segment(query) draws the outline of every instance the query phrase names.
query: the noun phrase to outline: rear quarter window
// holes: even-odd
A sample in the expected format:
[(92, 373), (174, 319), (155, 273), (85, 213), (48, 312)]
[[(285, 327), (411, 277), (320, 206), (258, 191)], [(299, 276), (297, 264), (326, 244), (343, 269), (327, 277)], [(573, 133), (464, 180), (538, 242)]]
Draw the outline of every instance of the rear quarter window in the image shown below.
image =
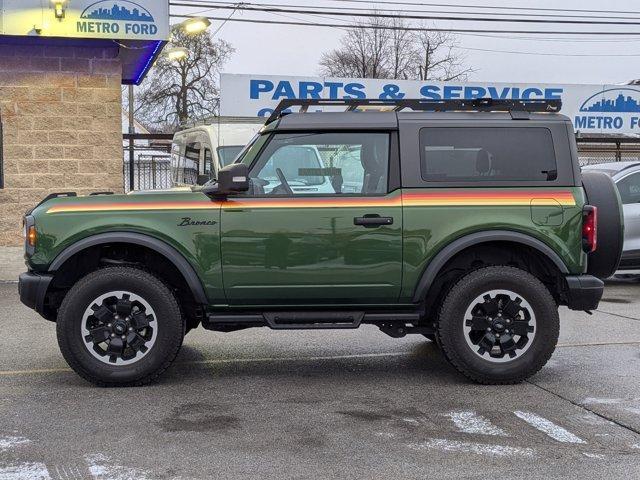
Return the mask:
[(552, 135), (549, 129), (541, 127), (428, 127), (420, 129), (420, 170), (422, 179), (428, 182), (475, 182), (540, 182), (556, 180), (558, 173)]

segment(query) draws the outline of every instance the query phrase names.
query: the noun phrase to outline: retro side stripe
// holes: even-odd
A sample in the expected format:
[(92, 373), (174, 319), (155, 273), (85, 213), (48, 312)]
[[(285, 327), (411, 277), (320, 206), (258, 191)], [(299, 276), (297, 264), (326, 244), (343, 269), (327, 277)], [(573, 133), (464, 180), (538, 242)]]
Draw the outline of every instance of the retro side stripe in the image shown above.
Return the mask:
[(116, 203), (61, 205), (51, 207), (46, 213), (132, 211), (185, 210), (215, 209), (221, 207), (225, 209), (244, 208), (258, 209), (273, 208), (337, 208), (354, 207), (358, 208), (404, 206), (410, 207), (415, 206), (528, 206), (533, 201), (538, 205), (550, 205), (575, 206), (576, 202), (571, 191), (531, 191), (527, 192), (501, 191), (473, 191), (465, 192), (459, 191), (405, 192), (401, 195), (391, 195), (383, 197), (358, 197), (254, 198), (232, 199), (221, 202), (201, 201), (153, 202), (143, 203)]
[(403, 206), (521, 206), (530, 205), (533, 200), (538, 205), (552, 205), (575, 206), (576, 202), (571, 191), (497, 191), (478, 191), (430, 192), (402, 192)]

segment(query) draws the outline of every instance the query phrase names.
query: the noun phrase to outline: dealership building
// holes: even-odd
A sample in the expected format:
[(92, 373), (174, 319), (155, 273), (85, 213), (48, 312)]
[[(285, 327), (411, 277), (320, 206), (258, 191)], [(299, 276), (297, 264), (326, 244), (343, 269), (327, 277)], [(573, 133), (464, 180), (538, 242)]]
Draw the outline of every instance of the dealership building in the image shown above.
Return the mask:
[(169, 0), (60, 0), (0, 0), (0, 120), (2, 127), (2, 153), (0, 162), (0, 246), (20, 245), (22, 241), (20, 225), (22, 214), (51, 192), (74, 191), (80, 194), (95, 191), (123, 191), (122, 112), (122, 84), (140, 84), (169, 37)]

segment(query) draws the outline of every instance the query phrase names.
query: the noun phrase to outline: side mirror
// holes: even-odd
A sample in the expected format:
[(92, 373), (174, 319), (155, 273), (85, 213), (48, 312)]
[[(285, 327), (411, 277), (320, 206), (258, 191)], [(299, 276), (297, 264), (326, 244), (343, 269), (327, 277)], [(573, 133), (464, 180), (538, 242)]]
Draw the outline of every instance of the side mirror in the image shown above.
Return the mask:
[(197, 178), (197, 185), (203, 185), (208, 182), (211, 178), (212, 177), (208, 174), (201, 175), (199, 174)]
[(218, 172), (217, 182), (203, 188), (202, 192), (208, 195), (216, 197), (220, 197), (248, 191), (249, 187), (248, 172), (248, 165), (241, 163), (235, 163), (222, 168)]

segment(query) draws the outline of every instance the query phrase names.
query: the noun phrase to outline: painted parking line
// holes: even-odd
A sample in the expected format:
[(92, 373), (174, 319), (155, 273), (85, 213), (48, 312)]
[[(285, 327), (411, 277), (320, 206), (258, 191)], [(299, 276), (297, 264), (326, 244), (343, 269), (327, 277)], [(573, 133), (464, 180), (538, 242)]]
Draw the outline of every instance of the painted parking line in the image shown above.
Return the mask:
[(467, 442), (437, 438), (431, 438), (424, 442), (410, 444), (406, 445), (409, 449), (417, 451), (432, 450), (436, 450), (444, 452), (463, 453), (470, 453), (482, 455), (505, 457), (520, 456), (533, 457), (536, 453), (534, 449), (526, 447), (519, 447), (489, 444), (479, 443)]
[[(281, 357), (260, 357), (220, 359), (209, 359), (181, 362), (177, 362), (173, 365), (218, 365), (240, 363), (268, 363), (282, 361), (313, 361), (336, 360), (343, 360), (365, 358), (394, 357), (398, 357), (414, 355), (414, 352), (390, 352), (388, 353), (376, 353), (354, 354), (326, 356)], [(0, 371), (0, 376), (17, 376), (34, 374), (64, 373), (73, 371), (69, 368), (54, 368), (50, 369), (38, 369), (10, 370)]]
[(457, 411), (444, 414), (451, 419), (459, 431), (463, 433), (474, 434), (500, 436), (509, 436), (503, 429), (493, 424), (489, 419), (480, 415), (473, 411)]
[[(247, 358), (215, 359), (209, 359), (181, 362), (177, 362), (173, 365), (218, 365), (240, 363), (262, 363), (292, 361), (312, 361), (335, 360), (343, 360), (365, 358), (416, 356), (415, 352), (405, 352), (375, 353), (353, 354), (326, 356), (294, 357), (269, 357)], [(15, 370), (0, 370), (0, 377), (22, 376), (25, 375), (62, 373), (73, 372), (70, 368), (62, 367), (58, 368), (25, 369)], [(631, 342), (582, 343), (559, 343), (556, 348), (601, 346), (611, 346), (640, 345), (640, 341), (635, 341)]]
[(515, 411), (514, 414), (519, 418), (538, 430), (544, 433), (551, 438), (559, 442), (563, 443), (586, 444), (586, 442), (572, 433), (549, 420), (536, 414), (531, 412)]

